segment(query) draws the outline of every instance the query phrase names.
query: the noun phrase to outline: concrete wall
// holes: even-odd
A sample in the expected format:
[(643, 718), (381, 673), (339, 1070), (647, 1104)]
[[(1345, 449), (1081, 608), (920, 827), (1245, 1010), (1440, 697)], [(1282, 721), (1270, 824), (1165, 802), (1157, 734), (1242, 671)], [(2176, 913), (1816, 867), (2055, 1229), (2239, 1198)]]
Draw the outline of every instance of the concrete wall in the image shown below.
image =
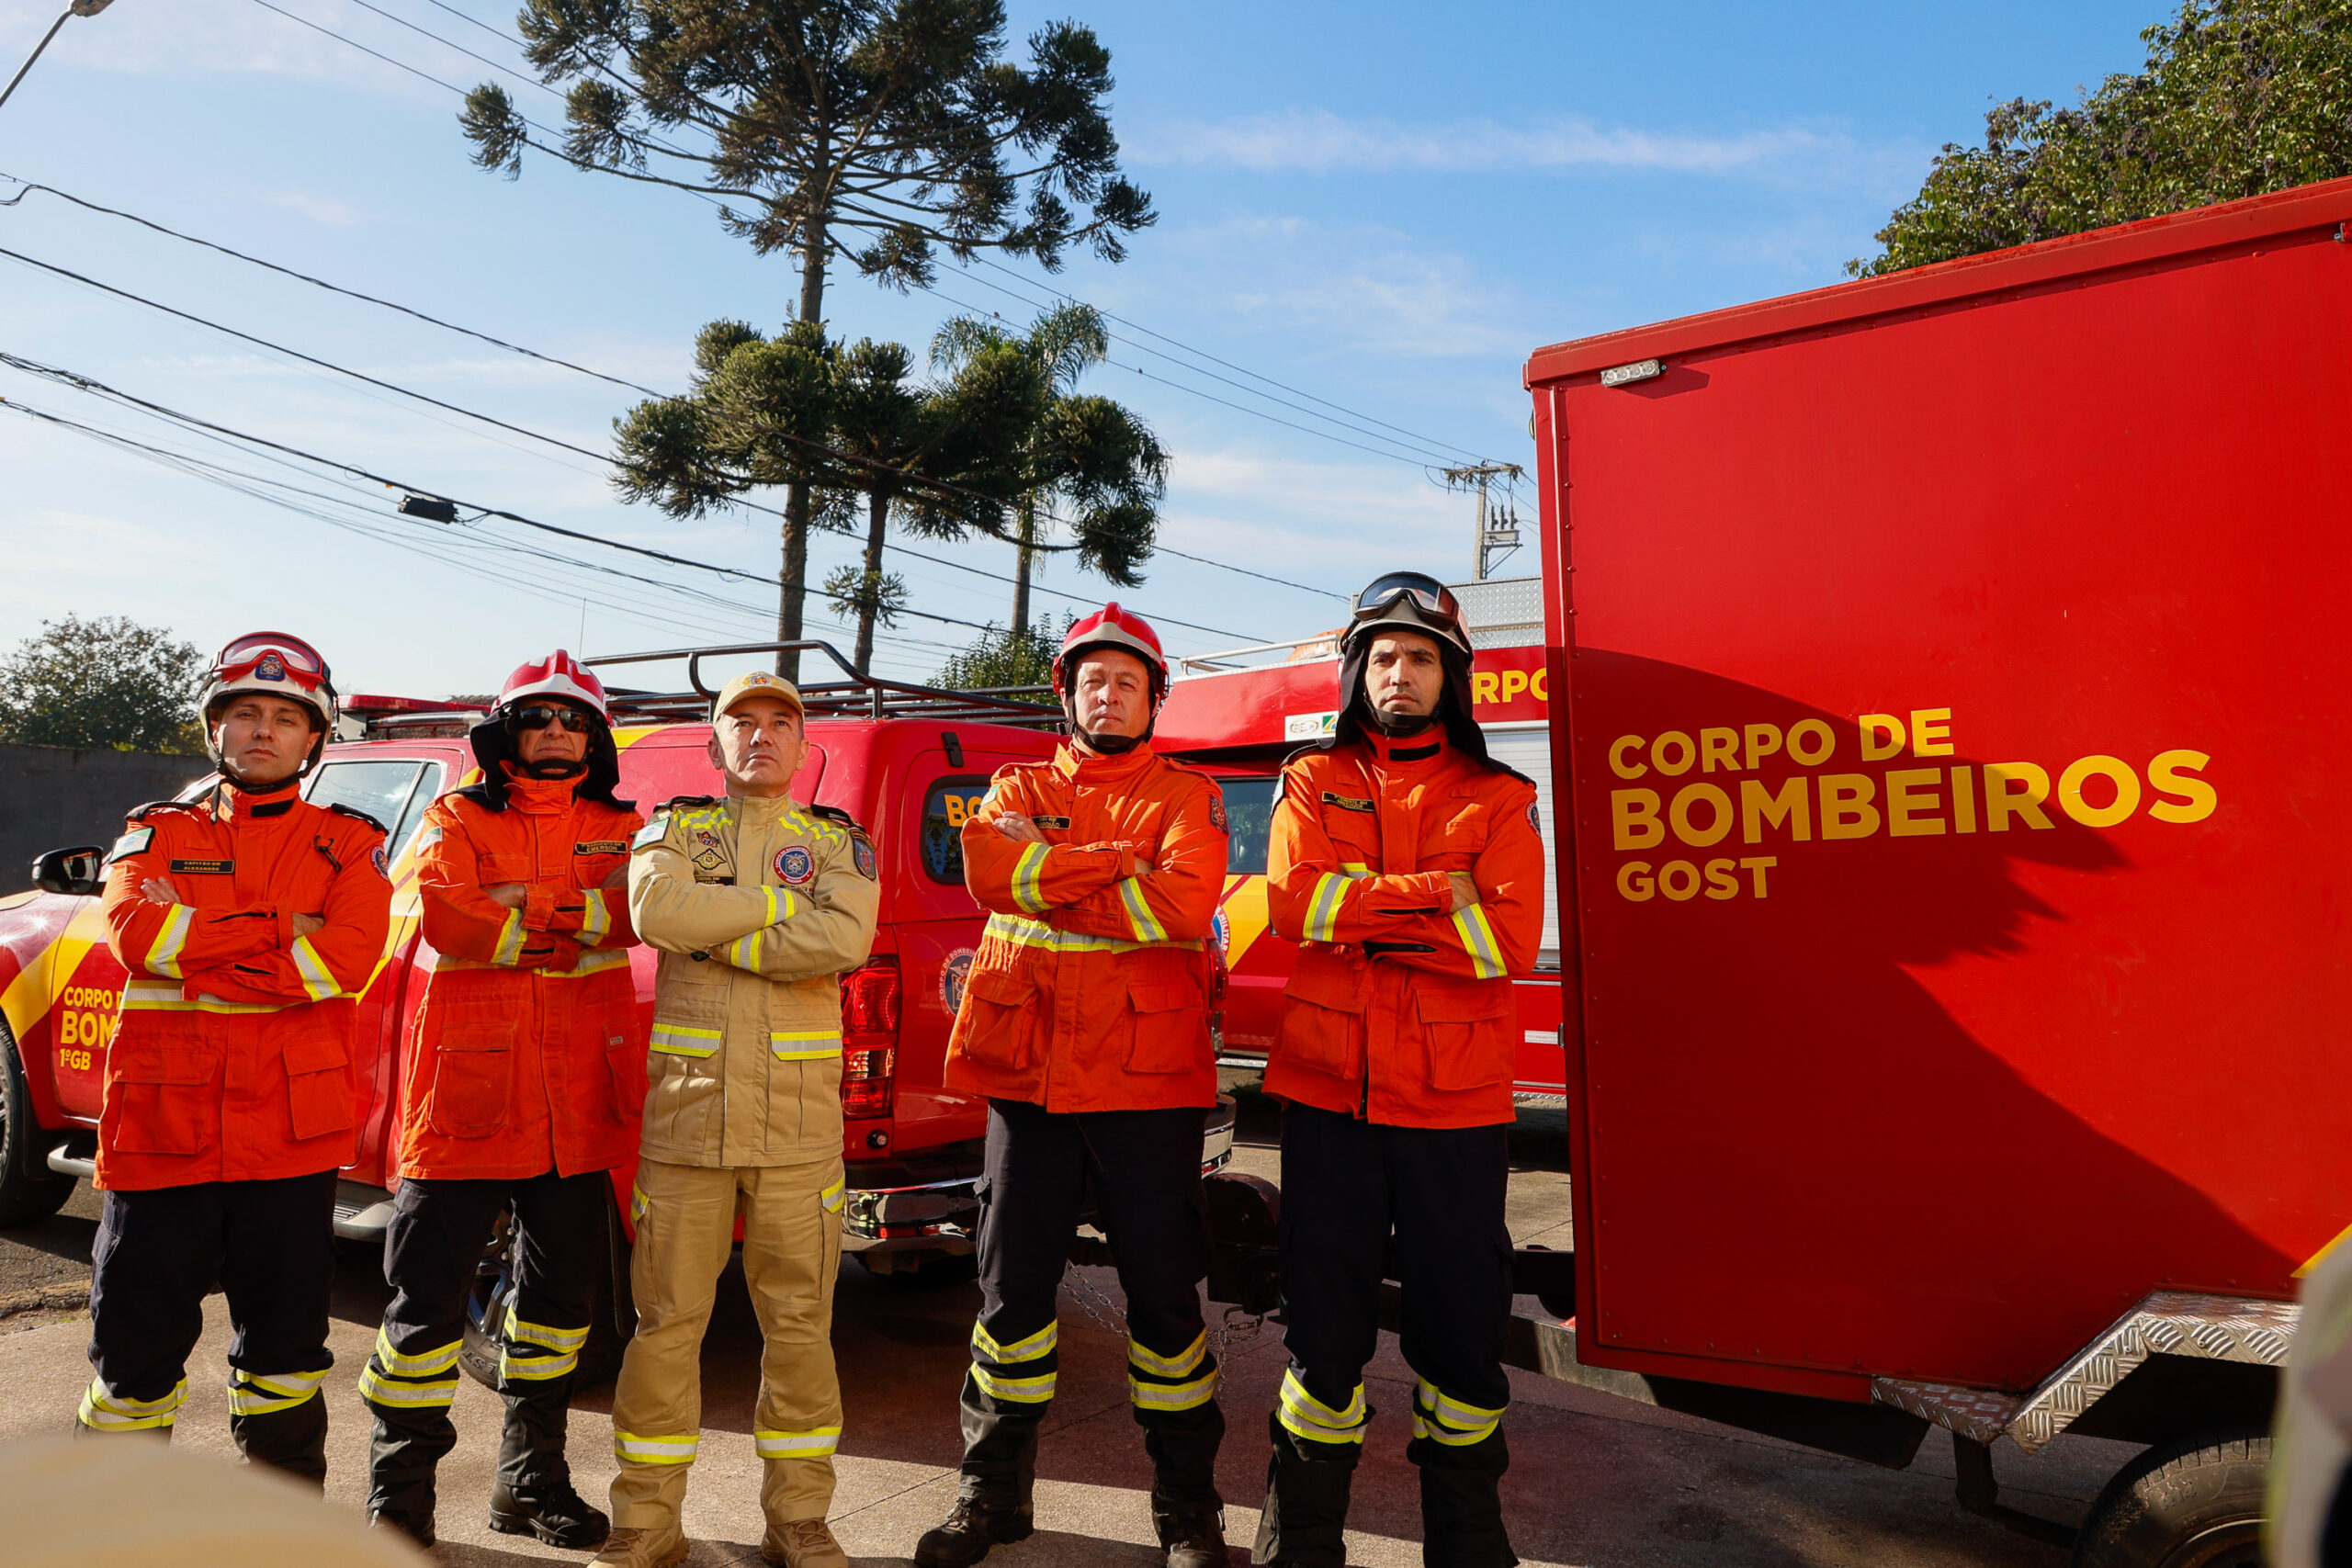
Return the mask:
[(75, 844), (108, 844), (122, 832), (126, 811), (141, 803), (167, 798), (210, 770), (205, 758), (0, 743), (0, 896), (29, 888), (31, 862), (41, 852)]

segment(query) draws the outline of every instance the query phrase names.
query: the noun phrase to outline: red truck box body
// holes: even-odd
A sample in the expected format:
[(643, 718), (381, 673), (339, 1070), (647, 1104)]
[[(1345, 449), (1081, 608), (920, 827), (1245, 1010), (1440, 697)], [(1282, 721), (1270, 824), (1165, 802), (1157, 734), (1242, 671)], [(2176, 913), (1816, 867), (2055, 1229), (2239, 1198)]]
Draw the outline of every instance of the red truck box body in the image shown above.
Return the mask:
[[(2352, 1222), (2352, 986), (2346, 972), (2352, 739), (2343, 719), (2352, 626), (2343, 493), (2352, 413), (2352, 180), (1540, 350), (1526, 370), (1536, 413), (1561, 842), (1581, 1359), (1589, 1364), (1861, 1399), (1871, 1374), (2029, 1390), (2152, 1290), (2290, 1298), (2296, 1270)], [(1656, 357), (1659, 374), (1608, 387), (1600, 373)]]

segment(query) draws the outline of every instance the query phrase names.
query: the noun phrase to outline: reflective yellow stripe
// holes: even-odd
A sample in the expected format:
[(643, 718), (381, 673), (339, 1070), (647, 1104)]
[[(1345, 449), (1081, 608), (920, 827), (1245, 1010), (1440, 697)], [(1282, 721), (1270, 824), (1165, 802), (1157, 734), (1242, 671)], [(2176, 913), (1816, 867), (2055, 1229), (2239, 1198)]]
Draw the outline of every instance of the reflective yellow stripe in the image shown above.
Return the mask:
[(800, 1432), (754, 1429), (755, 1451), (762, 1460), (827, 1457), (836, 1452), (841, 1428), (838, 1425)]
[(228, 1386), (231, 1414), (243, 1416), (272, 1413), (296, 1407), (317, 1394), (326, 1374), (323, 1370), (315, 1372), (259, 1375), (232, 1371)]
[(1011, 1365), (1038, 1359), (1057, 1348), (1058, 1339), (1058, 1323), (1057, 1318), (1039, 1330), (1010, 1346), (1001, 1346), (979, 1323), (975, 1324), (972, 1338), (973, 1348), (997, 1365)]
[(512, 966), (517, 964), (524, 938), (523, 914), (519, 908), (508, 912), (496, 941), (491, 961), (495, 964)]
[(820, 1197), (821, 1206), (829, 1213), (837, 1213), (842, 1205), (845, 1184), (845, 1177), (836, 1179), (832, 1183), (821, 1190)]
[(789, 889), (770, 886), (762, 888), (765, 900), (765, 915), (763, 925), (771, 927), (793, 918), (798, 907), (794, 895)]
[(1177, 1384), (1149, 1382), (1131, 1375), (1129, 1380), (1131, 1402), (1136, 1406), (1150, 1409), (1181, 1410), (1195, 1408), (1215, 1397), (1219, 1379), (1219, 1370), (1213, 1368), (1199, 1378)]
[(192, 930), (194, 908), (184, 905), (173, 905), (170, 909), (145, 961), (144, 967), (152, 973), (174, 978), (184, 977), (178, 958)]
[(1328, 1443), (1362, 1443), (1367, 1417), (1363, 1386), (1359, 1382), (1345, 1411), (1336, 1411), (1309, 1393), (1293, 1368), (1286, 1371), (1280, 1391), (1277, 1416), (1283, 1427), (1303, 1438)]
[(805, 1060), (824, 1058), (840, 1055), (842, 1039), (837, 1031), (808, 1031), (804, 1032), (772, 1032), (770, 1037), (773, 1053), (780, 1060)]
[(453, 1401), (458, 1381), (454, 1375), (425, 1382), (397, 1382), (379, 1375), (372, 1364), (362, 1369), (358, 1382), (358, 1392), (364, 1400), (390, 1407), (405, 1408), (429, 1408), (447, 1407)]
[(1146, 1371), (1166, 1377), (1181, 1378), (1189, 1376), (1200, 1366), (1206, 1354), (1206, 1340), (1204, 1328), (1192, 1344), (1175, 1358), (1160, 1357), (1131, 1337), (1129, 1343), (1129, 1359), (1136, 1366)]
[(1372, 874), (1370, 866), (1364, 863), (1343, 863), (1340, 869), (1342, 874), (1350, 879), (1360, 879), (1368, 877)]
[(1341, 898), (1351, 878), (1339, 874), (1327, 873), (1319, 876), (1310, 901), (1303, 935), (1308, 941), (1333, 942)]
[(719, 953), (724, 961), (736, 968), (756, 973), (760, 966), (760, 954), (764, 928), (755, 930), (728, 944)]
[(584, 889), (584, 907), (579, 938), (584, 945), (593, 945), (612, 929), (612, 919), (605, 901), (605, 892), (602, 889)]
[(1052, 1371), (1033, 1376), (1014, 1378), (1003, 1377), (975, 1361), (971, 1368), (971, 1374), (977, 1385), (993, 1397), (1010, 1403), (1043, 1403), (1053, 1399), (1057, 1373)]
[(151, 1429), (173, 1425), (176, 1410), (184, 1403), (187, 1385), (183, 1377), (170, 1393), (153, 1401), (133, 1401), (111, 1395), (101, 1380), (94, 1378), (82, 1398), (77, 1416), (83, 1425), (103, 1432)]
[(1204, 942), (1198, 939), (1136, 942), (1058, 931), (1041, 922), (1023, 917), (991, 913), (984, 928), (984, 934), (1015, 944), (1065, 952), (1131, 953), (1149, 949), (1203, 950)]
[(646, 1437), (625, 1432), (616, 1428), (614, 1445), (616, 1456), (627, 1462), (644, 1464), (681, 1464), (693, 1462), (698, 1447), (698, 1434)]
[(652, 1052), (695, 1057), (707, 1057), (714, 1054), (723, 1037), (721, 1030), (701, 1029), (656, 1021), (652, 1028), (650, 1048)]
[(572, 968), (564, 970), (543, 967), (532, 971), (537, 975), (551, 979), (567, 979), (577, 978), (628, 964), (629, 961), (627, 950), (592, 950), (583, 951)]
[(343, 994), (341, 986), (313, 947), (308, 936), (297, 938), (288, 953), (301, 978), (306, 991), (312, 1001), (325, 1000)]
[(264, 1014), (285, 1010), (286, 1007), (304, 1004), (254, 1004), (232, 1003), (207, 995), (193, 999), (186, 998), (177, 986), (159, 986), (133, 982), (125, 985), (122, 1002), (123, 1010), (195, 1011), (229, 1014)]
[(1473, 904), (1453, 914), (1452, 922), (1465, 952), (1472, 961), (1475, 975), (1482, 979), (1501, 976), (1505, 971), (1498, 946), (1482, 907)]
[(1164, 942), (1168, 933), (1151, 911), (1139, 877), (1130, 876), (1118, 884), (1123, 903), (1137, 941), (1148, 943)]
[(641, 1224), (650, 1210), (650, 1200), (640, 1188), (633, 1184), (632, 1189), (630, 1213), (633, 1223)]
[(535, 1344), (558, 1352), (577, 1350), (584, 1345), (591, 1331), (588, 1327), (564, 1329), (518, 1319), (514, 1305), (510, 1303), (505, 1321), (506, 1337), (511, 1343)]
[(1012, 874), (1012, 893), (1015, 902), (1033, 913), (1042, 913), (1047, 907), (1039, 889), (1039, 883), (1047, 855), (1046, 846), (1031, 842), (1023, 846)]
[(1470, 1446), (1495, 1435), (1505, 1409), (1479, 1407), (1451, 1399), (1425, 1380), (1418, 1380), (1412, 1419), (1412, 1436), (1430, 1438), (1448, 1446)]
[(503, 1350), (500, 1360), (500, 1374), (502, 1381), (545, 1381), (569, 1374), (576, 1369), (579, 1358), (577, 1352), (544, 1357), (518, 1357)]
[(375, 1360), (384, 1372), (404, 1377), (426, 1377), (447, 1371), (457, 1366), (462, 1341), (453, 1341), (445, 1346), (414, 1355), (402, 1355), (392, 1346), (385, 1331), (379, 1328), (375, 1348)]

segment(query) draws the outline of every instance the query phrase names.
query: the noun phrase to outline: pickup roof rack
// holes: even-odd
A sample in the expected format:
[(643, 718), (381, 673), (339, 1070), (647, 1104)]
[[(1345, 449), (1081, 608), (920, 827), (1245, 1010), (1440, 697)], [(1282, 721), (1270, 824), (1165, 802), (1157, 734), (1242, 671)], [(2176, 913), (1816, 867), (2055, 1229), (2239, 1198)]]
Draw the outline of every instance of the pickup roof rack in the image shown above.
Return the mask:
[[(685, 660), (688, 690), (669, 693), (607, 686), (608, 705), (616, 723), (675, 723), (706, 720), (717, 693), (700, 673), (705, 658), (794, 651), (820, 652), (840, 668), (845, 679), (797, 685), (808, 718), (924, 718), (1053, 728), (1063, 721), (1048, 686), (1019, 686), (960, 691), (889, 681), (859, 672), (837, 649), (819, 639), (677, 649), (591, 658), (582, 662), (597, 667)], [(453, 701), (433, 711), (369, 711), (363, 716), (368, 739), (441, 737), (465, 734), (486, 710), (480, 705)]]

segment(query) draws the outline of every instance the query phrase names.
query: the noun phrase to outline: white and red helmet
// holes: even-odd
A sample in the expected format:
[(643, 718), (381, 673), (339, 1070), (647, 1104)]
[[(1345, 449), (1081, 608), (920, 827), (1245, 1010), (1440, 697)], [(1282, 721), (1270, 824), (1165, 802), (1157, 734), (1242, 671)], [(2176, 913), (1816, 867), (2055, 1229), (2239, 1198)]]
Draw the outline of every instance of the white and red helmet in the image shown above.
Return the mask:
[(219, 705), (234, 694), (251, 692), (292, 701), (311, 708), (322, 733), (334, 730), (338, 713), (338, 699), (327, 663), (307, 641), (278, 632), (259, 632), (238, 637), (224, 647), (212, 662), (198, 705), (209, 729)]
[(559, 649), (542, 660), (519, 666), (508, 678), (501, 691), (496, 706), (502, 711), (526, 705), (532, 697), (557, 697), (568, 699), (591, 710), (601, 722), (610, 723), (606, 692), (596, 675), (566, 651)]
[(1134, 655), (1147, 664), (1154, 699), (1164, 696), (1169, 683), (1169, 667), (1158, 636), (1145, 619), (1111, 602), (1097, 613), (1074, 624), (1067, 632), (1053, 667), (1053, 688), (1058, 695), (1069, 689), (1079, 657), (1095, 648), (1112, 648)]

